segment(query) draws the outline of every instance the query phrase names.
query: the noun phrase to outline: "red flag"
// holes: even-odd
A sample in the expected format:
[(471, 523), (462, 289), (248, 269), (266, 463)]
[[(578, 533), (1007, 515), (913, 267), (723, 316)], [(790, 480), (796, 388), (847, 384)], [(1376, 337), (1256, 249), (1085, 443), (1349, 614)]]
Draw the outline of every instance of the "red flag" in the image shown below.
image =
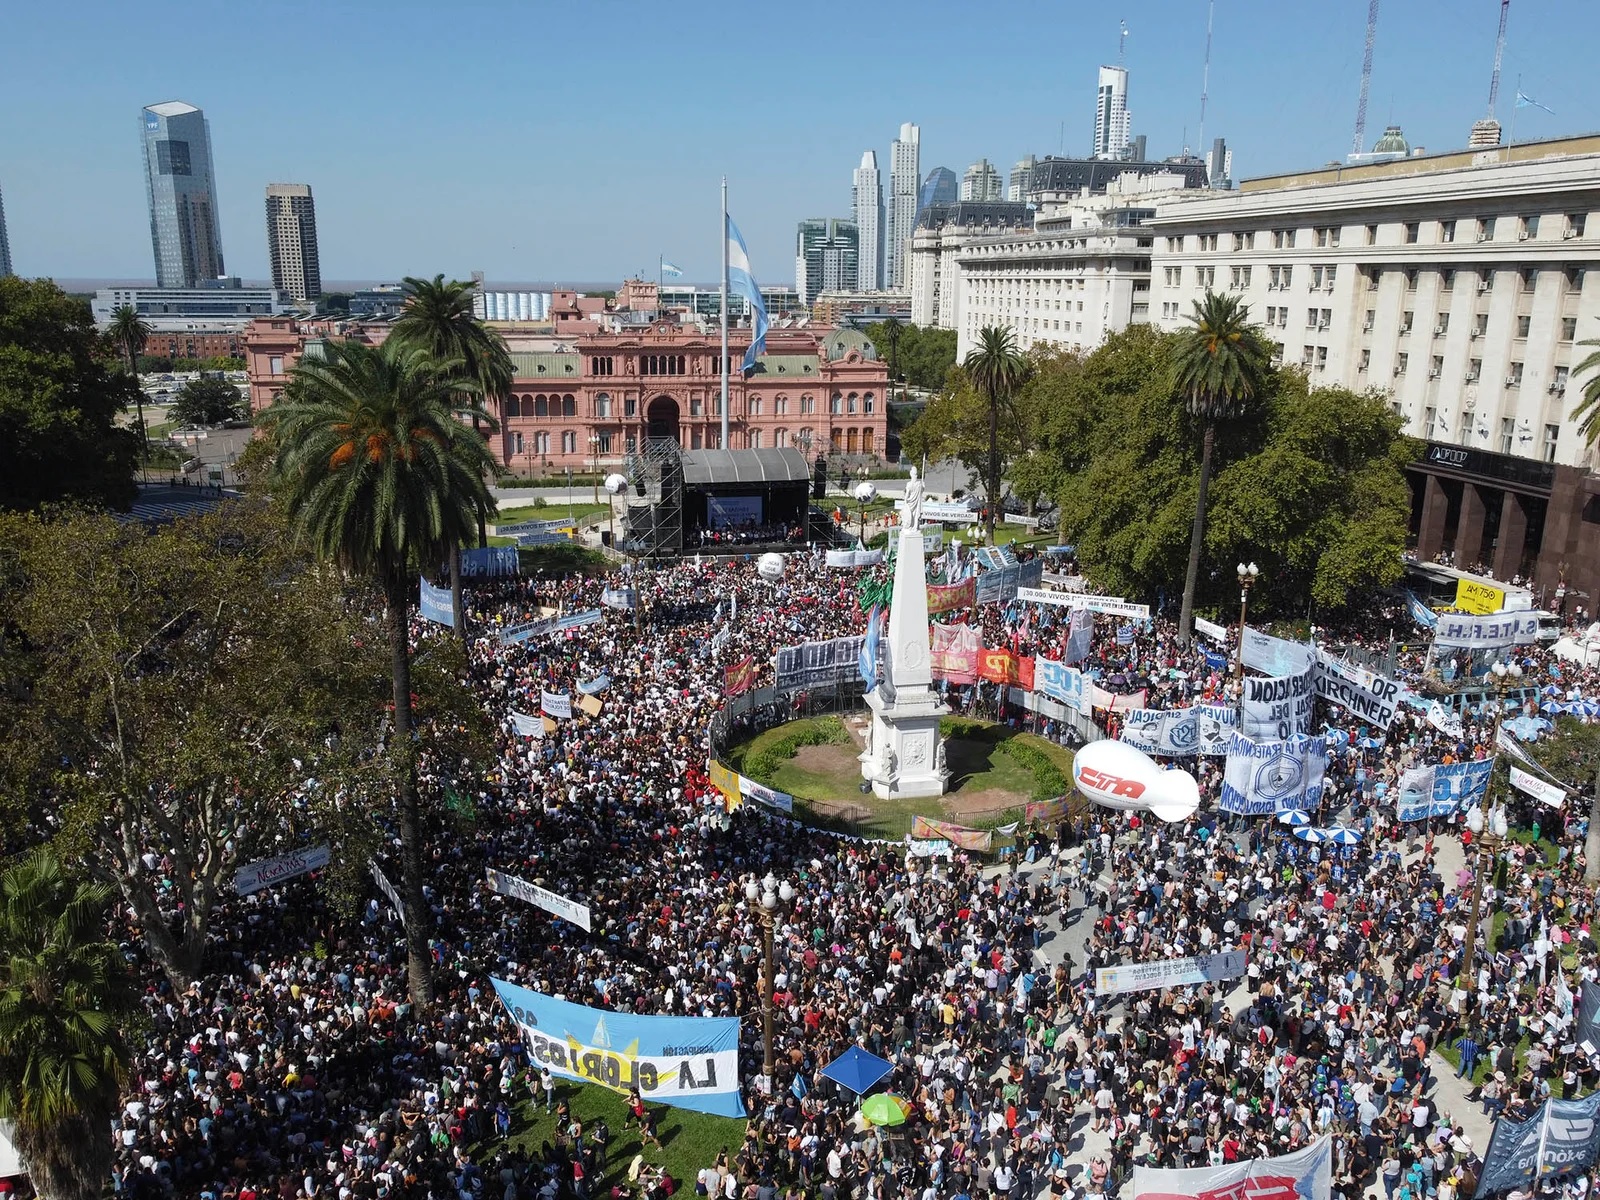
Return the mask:
[(725, 695), (730, 697), (742, 694), (755, 686), (758, 670), (755, 660), (748, 656), (739, 662), (725, 668)]

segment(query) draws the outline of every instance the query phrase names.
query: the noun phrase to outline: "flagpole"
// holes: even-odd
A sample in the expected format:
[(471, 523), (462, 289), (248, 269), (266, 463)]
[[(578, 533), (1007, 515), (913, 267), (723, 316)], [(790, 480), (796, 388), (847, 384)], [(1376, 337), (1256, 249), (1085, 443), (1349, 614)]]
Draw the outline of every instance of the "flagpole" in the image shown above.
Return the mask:
[(1514, 144), (1514, 133), (1518, 101), (1521, 96), (1520, 76), (1518, 76), (1507, 134), (1506, 162), (1510, 163), (1512, 159), (1512, 151)]
[(727, 186), (726, 175), (721, 179), (722, 220), (720, 232), (721, 246), (720, 309), (721, 357), (721, 449), (729, 449), (729, 402), (730, 380), (728, 337), (728, 302), (729, 280)]

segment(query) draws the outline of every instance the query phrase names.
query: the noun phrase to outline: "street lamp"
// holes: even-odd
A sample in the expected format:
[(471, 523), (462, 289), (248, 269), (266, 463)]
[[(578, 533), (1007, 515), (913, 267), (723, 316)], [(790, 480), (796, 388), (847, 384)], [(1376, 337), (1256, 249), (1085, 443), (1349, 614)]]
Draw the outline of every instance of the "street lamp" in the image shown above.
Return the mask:
[(863, 546), (865, 545), (864, 525), (865, 521), (865, 507), (875, 498), (877, 490), (874, 484), (869, 480), (863, 480), (855, 487), (853, 494), (860, 507), (860, 539)]
[(591, 435), (588, 440), (591, 450), (592, 471), (593, 479), (593, 503), (598, 506), (599, 500), (599, 488), (600, 482), (598, 468), (598, 456), (601, 439), (598, 435)]
[(1239, 684), (1242, 703), (1243, 645), (1246, 627), (1249, 595), (1260, 574), (1260, 568), (1253, 562), (1246, 564), (1242, 562), (1237, 565), (1236, 570), (1240, 585), (1240, 613), (1236, 664), (1235, 671)]
[[(1488, 858), (1488, 868), (1492, 869), (1500, 845), (1508, 832), (1508, 823), (1503, 808), (1497, 805), (1486, 818), (1482, 808), (1476, 805), (1466, 814), (1465, 823), (1473, 835), (1475, 855), (1473, 889), (1469, 913), (1463, 964), (1459, 979), (1460, 987), (1470, 992), (1474, 985), (1475, 951), (1484, 880), (1486, 873), (1481, 864), (1481, 859)], [(1492, 929), (1485, 939), (1485, 955), (1492, 951)]]
[(762, 1024), (764, 1073), (769, 1096), (775, 1085), (773, 1039), (773, 1017), (775, 984), (773, 935), (775, 922), (780, 906), (786, 910), (792, 903), (796, 894), (788, 880), (778, 881), (770, 871), (758, 882), (752, 874), (744, 884), (745, 897), (761, 924), (763, 932)]

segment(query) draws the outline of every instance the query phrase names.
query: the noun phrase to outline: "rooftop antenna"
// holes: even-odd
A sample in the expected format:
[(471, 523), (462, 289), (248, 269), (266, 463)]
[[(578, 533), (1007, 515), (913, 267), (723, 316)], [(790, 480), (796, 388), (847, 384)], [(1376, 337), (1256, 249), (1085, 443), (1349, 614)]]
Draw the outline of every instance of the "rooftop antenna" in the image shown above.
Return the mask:
[(1119, 46), (1118, 61), (1119, 67), (1123, 66), (1125, 57), (1125, 44), (1128, 33), (1128, 29), (1125, 20), (1119, 22), (1120, 26)]
[(1351, 153), (1362, 154), (1364, 146), (1366, 122), (1379, 4), (1379, 0), (1370, 0), (1366, 30), (1366, 38), (1357, 113)]
[(1487, 119), (1494, 119), (1505, 43), (1510, 0), (1501, 0), (1501, 5), (1494, 61), (1488, 100)]
[[(1200, 109), (1200, 117), (1197, 141), (1200, 147), (1204, 148), (1204, 131), (1208, 92), (1209, 66), (1212, 44), (1212, 34), (1215, 0), (1210, 0), (1208, 7), (1208, 14)], [(1377, 0), (1373, 0), (1374, 6)]]

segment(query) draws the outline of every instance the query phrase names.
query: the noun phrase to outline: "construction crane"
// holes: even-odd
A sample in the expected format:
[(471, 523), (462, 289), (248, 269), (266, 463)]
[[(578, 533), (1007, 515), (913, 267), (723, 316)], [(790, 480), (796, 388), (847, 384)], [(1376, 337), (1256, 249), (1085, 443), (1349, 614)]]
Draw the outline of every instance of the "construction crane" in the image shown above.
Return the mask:
[(1376, 29), (1379, 9), (1379, 0), (1370, 0), (1366, 31), (1366, 37), (1357, 113), (1351, 154), (1363, 154), (1367, 112), (1374, 51)]
[(1488, 100), (1488, 119), (1494, 119), (1505, 43), (1510, 0), (1501, 0), (1501, 4), (1496, 46)]

